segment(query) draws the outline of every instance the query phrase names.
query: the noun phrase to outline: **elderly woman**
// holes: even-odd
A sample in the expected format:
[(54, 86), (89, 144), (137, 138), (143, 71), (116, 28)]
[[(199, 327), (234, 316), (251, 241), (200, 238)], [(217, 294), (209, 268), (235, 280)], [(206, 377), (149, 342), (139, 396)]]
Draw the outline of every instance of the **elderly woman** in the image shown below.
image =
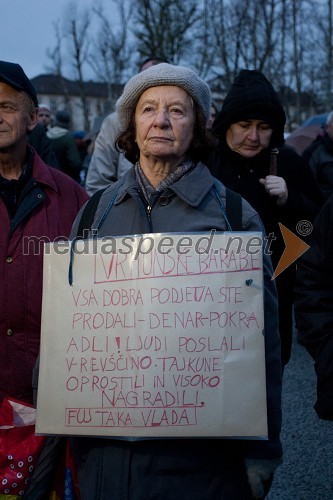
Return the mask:
[[(269, 237), (272, 262), (275, 268), (285, 247), (279, 226), (280, 222), (291, 231), (297, 234), (298, 228), (303, 229), (302, 224), (313, 220), (317, 213), (321, 203), (321, 197), (309, 167), (296, 152), (284, 146), (284, 129), (286, 118), (284, 110), (275, 89), (261, 72), (254, 70), (242, 70), (232, 84), (214, 124), (214, 131), (219, 140), (219, 146), (208, 163), (213, 175), (223, 182), (225, 186), (241, 194), (258, 213)], [(295, 270), (295, 263), (276, 278), (279, 301), (279, 317), (281, 344), (281, 354), (283, 366), (290, 360), (293, 325), (292, 319), (293, 289)], [(301, 237), (307, 236), (305, 232), (300, 232)]]
[[(118, 138), (118, 146), (135, 165), (123, 178), (103, 192), (98, 205), (92, 227), (98, 229), (98, 237), (167, 232), (224, 231), (232, 225), (226, 218), (227, 211), (220, 206), (226, 204), (226, 190), (222, 184), (215, 180), (202, 162), (209, 156), (212, 143), (205, 126), (210, 112), (211, 97), (208, 85), (188, 68), (161, 63), (135, 76), (127, 84), (116, 106), (123, 131)], [(269, 439), (265, 441), (244, 441), (216, 439), (157, 439), (143, 440), (74, 438), (73, 443), (78, 462), (80, 487), (82, 500), (105, 499), (181, 499), (202, 500), (263, 498), (269, 488), (274, 470), (281, 460), (282, 451), (279, 436), (281, 420), (280, 404), (281, 370), (275, 285), (270, 280), (271, 268), (269, 259), (266, 255), (264, 264), (265, 272), (265, 338)], [(262, 231), (262, 225), (255, 211), (243, 200), (240, 206), (242, 213), (242, 230), (247, 231)], [(73, 227), (72, 238), (77, 234), (82, 211)]]

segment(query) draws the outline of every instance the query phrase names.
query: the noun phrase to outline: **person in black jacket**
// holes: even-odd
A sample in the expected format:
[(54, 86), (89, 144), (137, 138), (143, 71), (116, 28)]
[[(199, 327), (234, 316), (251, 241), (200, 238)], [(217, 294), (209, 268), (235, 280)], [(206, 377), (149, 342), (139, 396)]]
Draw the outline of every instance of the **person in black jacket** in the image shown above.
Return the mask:
[(50, 110), (46, 104), (39, 104), (38, 109), (38, 120), (36, 125), (34, 129), (29, 133), (27, 138), (29, 143), (41, 157), (46, 164), (55, 168), (59, 169), (59, 164), (51, 143), (46, 134), (51, 121)]
[(82, 166), (82, 162), (73, 134), (69, 131), (70, 123), (70, 114), (65, 110), (61, 110), (56, 113), (54, 126), (48, 130), (46, 134), (50, 141), (51, 141), (52, 147), (56, 155), (59, 166), (59, 169), (71, 177), (78, 182), (80, 182), (80, 173)]
[[(223, 182), (226, 186), (239, 193), (252, 205), (259, 214), (264, 224), (269, 243), (273, 265), (277, 265), (285, 246), (279, 227), (279, 222), (295, 233), (299, 222), (305, 220), (312, 221), (316, 215), (322, 202), (320, 193), (316, 186), (308, 164), (296, 153), (284, 145), (284, 127), (286, 119), (283, 107), (276, 92), (271, 84), (261, 72), (254, 70), (242, 70), (235, 79), (214, 122), (213, 129), (219, 141), (218, 149), (212, 155), (209, 166), (214, 176)], [(291, 351), (293, 324), (292, 320), (293, 288), (295, 273), (295, 264), (276, 277), (279, 299), (279, 314), (282, 360), (284, 366), (290, 360)]]
[(331, 111), (327, 118), (324, 133), (319, 135), (305, 150), (301, 156), (308, 162), (321, 191), (325, 199), (332, 193), (333, 189), (333, 111)]
[(301, 342), (315, 361), (315, 368), (317, 376), (317, 400), (314, 407), (319, 417), (328, 420), (333, 420), (333, 291), (333, 202), (333, 193), (327, 200), (315, 221), (312, 235), (310, 248), (300, 259), (297, 271), (295, 303), (295, 316), (298, 333)]
[(51, 142), (48, 138), (45, 130), (43, 126), (37, 121), (35, 128), (28, 134), (27, 139), (28, 143), (30, 144), (43, 160), (46, 164), (55, 168), (59, 169), (59, 165), (54, 151)]

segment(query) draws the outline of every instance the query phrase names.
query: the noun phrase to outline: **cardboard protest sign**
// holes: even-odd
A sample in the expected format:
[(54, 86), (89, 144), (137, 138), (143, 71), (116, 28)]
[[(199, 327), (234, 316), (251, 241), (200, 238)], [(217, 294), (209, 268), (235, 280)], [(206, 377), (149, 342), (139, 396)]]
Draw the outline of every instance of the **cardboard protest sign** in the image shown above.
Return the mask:
[(70, 244), (48, 244), (45, 248), (41, 348), (36, 431), (40, 434), (62, 434), (143, 437), (267, 437), (266, 397), (263, 323), (263, 283), (261, 233), (187, 234), (156, 234), (75, 242), (72, 286), (68, 281)]

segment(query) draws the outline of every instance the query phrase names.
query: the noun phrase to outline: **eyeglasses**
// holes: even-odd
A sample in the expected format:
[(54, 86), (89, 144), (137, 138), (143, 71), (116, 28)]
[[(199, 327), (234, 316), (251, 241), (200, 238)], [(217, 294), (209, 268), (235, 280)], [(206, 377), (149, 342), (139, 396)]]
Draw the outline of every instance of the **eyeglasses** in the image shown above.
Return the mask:
[(39, 113), (38, 116), (41, 117), (50, 117), (50, 115), (45, 113)]

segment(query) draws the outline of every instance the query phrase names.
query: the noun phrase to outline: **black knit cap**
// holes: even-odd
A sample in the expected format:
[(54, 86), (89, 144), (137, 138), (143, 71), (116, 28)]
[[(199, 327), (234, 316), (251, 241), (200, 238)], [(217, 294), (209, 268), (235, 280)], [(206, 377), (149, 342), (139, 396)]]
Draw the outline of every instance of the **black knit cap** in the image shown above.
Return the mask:
[(55, 125), (56, 125), (60, 126), (58, 127), (69, 128), (70, 122), (70, 114), (65, 110), (60, 110), (56, 112), (55, 119)]
[(219, 137), (224, 138), (226, 132), (231, 124), (248, 119), (255, 119), (262, 120), (270, 124), (273, 130), (270, 147), (275, 147), (283, 144), (284, 140), (284, 129), (286, 118), (282, 104), (276, 92), (271, 84), (265, 76), (260, 72), (256, 70), (241, 70), (235, 79), (223, 103), (222, 109), (217, 116), (214, 125), (214, 131)]
[(20, 65), (18, 64), (4, 61), (0, 61), (0, 81), (8, 85), (18, 91), (25, 91), (32, 99), (36, 107), (38, 107), (38, 100), (36, 92), (33, 86)]

